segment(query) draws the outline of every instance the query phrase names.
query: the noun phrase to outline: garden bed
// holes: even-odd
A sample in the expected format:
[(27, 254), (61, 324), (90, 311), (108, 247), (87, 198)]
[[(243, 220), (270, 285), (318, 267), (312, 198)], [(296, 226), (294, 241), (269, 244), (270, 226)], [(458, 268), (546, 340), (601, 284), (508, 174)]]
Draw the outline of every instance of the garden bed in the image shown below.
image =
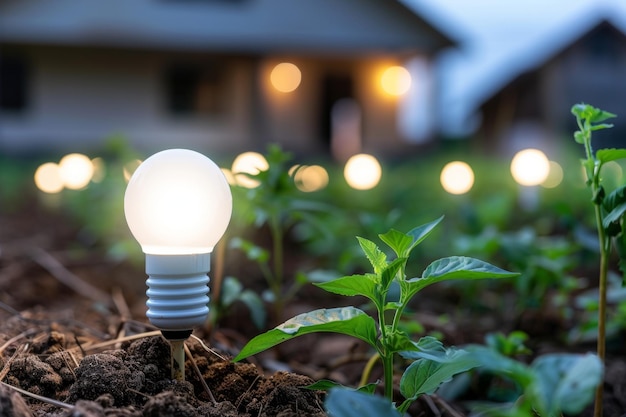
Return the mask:
[[(363, 344), (342, 336), (304, 336), (281, 346), (279, 352), (268, 352), (247, 363), (234, 363), (230, 360), (255, 332), (245, 311), (236, 312), (209, 334), (202, 328), (187, 343), (186, 382), (171, 382), (169, 346), (145, 320), (144, 274), (141, 267), (111, 260), (96, 247), (88, 255), (77, 247), (91, 244), (80, 230), (65, 219), (31, 204), (29, 208), (0, 216), (0, 283), (2, 308), (0, 312), (0, 381), (40, 397), (23, 394), (6, 385), (0, 386), (0, 415), (21, 416), (324, 416), (324, 393), (301, 388), (317, 380), (327, 378), (349, 385), (356, 385), (370, 353)], [(533, 353), (594, 350), (593, 346), (562, 346), (549, 336), (568, 324), (542, 316), (517, 317), (504, 313), (496, 317), (490, 312), (456, 312), (455, 291), (441, 289), (438, 293), (428, 292), (422, 301), (417, 317), (426, 328), (443, 335), (445, 345), (481, 342), (486, 333), (497, 330), (507, 332), (521, 327), (530, 335)], [(605, 416), (626, 415), (626, 360), (621, 347), (612, 352), (606, 370)], [(465, 401), (485, 399), (485, 387), (477, 385), (464, 396), (450, 402), (438, 397), (421, 397), (409, 411), (412, 416), (464, 416), (468, 414)], [(336, 306), (313, 292), (295, 299), (286, 309), (286, 317), (316, 308)], [(437, 319), (439, 312), (448, 311), (452, 320), (444, 322)]]

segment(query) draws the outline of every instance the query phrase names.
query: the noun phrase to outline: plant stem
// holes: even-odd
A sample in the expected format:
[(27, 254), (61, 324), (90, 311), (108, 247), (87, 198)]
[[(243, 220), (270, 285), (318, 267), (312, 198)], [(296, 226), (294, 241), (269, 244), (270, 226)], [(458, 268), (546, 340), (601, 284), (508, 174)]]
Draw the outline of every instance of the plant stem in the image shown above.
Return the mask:
[[(606, 348), (606, 334), (607, 280), (609, 251), (609, 247), (602, 222), (602, 215), (600, 205), (596, 203), (595, 208), (596, 220), (598, 231), (598, 235), (600, 246), (599, 298), (598, 303), (598, 327), (597, 350), (597, 355), (603, 365), (605, 364)], [(594, 412), (594, 417), (602, 417), (603, 409), (603, 385), (601, 382), (596, 389)]]
[(383, 365), (384, 375), (384, 394), (387, 398), (393, 402), (393, 354), (386, 354), (381, 357)]
[(184, 340), (171, 340), (169, 341), (171, 348), (171, 375), (173, 380), (181, 381), (181, 382), (185, 380), (185, 359), (184, 344)]
[(379, 353), (376, 353), (370, 357), (365, 366), (360, 380), (359, 387), (365, 386), (367, 383), (371, 375), (372, 371), (373, 368), (377, 361), (381, 358)]

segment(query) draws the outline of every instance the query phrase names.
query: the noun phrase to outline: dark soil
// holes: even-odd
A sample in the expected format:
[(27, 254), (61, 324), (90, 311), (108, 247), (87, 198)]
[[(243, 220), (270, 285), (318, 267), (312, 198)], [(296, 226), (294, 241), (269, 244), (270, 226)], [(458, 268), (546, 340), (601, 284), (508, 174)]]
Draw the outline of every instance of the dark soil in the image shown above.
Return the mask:
[[(91, 241), (65, 219), (32, 206), (24, 210), (0, 216), (0, 416), (85, 416), (191, 416), (326, 416), (323, 407), (324, 393), (303, 388), (322, 377), (355, 386), (369, 354), (367, 347), (351, 338), (324, 334), (299, 338), (282, 346), (280, 352), (273, 351), (251, 359), (251, 363), (234, 363), (230, 360), (247, 340), (259, 331), (251, 327), (247, 311), (235, 311), (214, 330), (200, 329), (187, 342), (186, 382), (171, 381), (169, 344), (145, 320), (145, 277), (141, 266), (110, 260), (97, 247), (85, 252)], [(437, 297), (438, 307), (429, 308), (429, 298), (425, 299), (418, 318), (427, 328), (443, 334), (446, 345), (481, 342), (486, 331), (508, 331), (520, 327), (538, 340), (544, 340), (564, 323), (544, 317), (511, 317), (505, 313), (496, 318), (459, 310), (450, 324), (435, 320), (440, 311), (456, 311), (454, 294)], [(626, 416), (626, 355), (621, 344), (612, 351), (606, 368), (605, 387), (605, 416)], [(468, 412), (463, 403), (450, 403), (434, 396), (420, 398), (410, 410), (410, 416), (465, 416)], [(286, 317), (316, 308), (338, 305), (313, 292), (287, 306)], [(532, 346), (537, 353), (561, 348), (547, 342)], [(380, 377), (375, 369), (373, 380)]]

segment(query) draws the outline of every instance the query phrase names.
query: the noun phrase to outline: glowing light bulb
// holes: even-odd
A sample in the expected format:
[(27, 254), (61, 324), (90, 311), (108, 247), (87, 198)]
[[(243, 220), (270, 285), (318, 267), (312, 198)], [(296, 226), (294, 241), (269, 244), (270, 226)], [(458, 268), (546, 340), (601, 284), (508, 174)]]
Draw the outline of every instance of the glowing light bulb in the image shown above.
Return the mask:
[(146, 261), (148, 306), (147, 317), (170, 340), (186, 339), (194, 327), (203, 324), (208, 314), (208, 274), (210, 267), (210, 255), (214, 247), (225, 232), (232, 212), (232, 198), (229, 186), (223, 173), (215, 163), (205, 156), (194, 151), (182, 149), (170, 149), (153, 155), (144, 161), (133, 174), (128, 184), (124, 199), (124, 208), (128, 226), (146, 254)]
[(247, 188), (254, 188), (260, 185), (259, 181), (245, 174), (255, 175), (262, 171), (269, 169), (269, 165), (266, 159), (262, 154), (255, 152), (244, 152), (236, 157), (232, 165), (231, 170), (238, 185)]
[(411, 88), (411, 76), (408, 70), (401, 66), (390, 66), (383, 73), (380, 80), (382, 89), (388, 94), (392, 96), (402, 96)]
[(38, 189), (46, 193), (51, 194), (58, 193), (63, 190), (64, 186), (60, 171), (58, 164), (51, 162), (47, 162), (38, 167), (34, 175), (34, 180)]
[(362, 190), (367, 190), (375, 187), (380, 181), (382, 174), (382, 169), (380, 164), (374, 156), (366, 154), (358, 154), (351, 157), (346, 163), (344, 169), (344, 176), (349, 186), (355, 189)]
[(526, 149), (517, 153), (512, 160), (510, 168), (514, 179), (519, 184), (525, 186), (533, 186), (538, 185), (545, 181), (549, 174), (550, 168), (549, 160), (543, 152), (537, 149)]
[(301, 71), (295, 64), (284, 62), (276, 65), (272, 70), (270, 76), (270, 80), (274, 88), (279, 91), (284, 93), (288, 93), (296, 90), (300, 84), (301, 80)]

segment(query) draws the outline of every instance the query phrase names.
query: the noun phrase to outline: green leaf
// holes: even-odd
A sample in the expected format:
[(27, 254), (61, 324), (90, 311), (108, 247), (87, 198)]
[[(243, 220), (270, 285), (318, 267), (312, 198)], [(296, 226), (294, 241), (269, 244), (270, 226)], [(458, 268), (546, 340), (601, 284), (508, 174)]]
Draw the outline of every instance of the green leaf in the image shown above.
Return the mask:
[(398, 272), (406, 264), (407, 258), (397, 258), (385, 267), (381, 274), (381, 289), (383, 293), (387, 292), (391, 283)]
[(452, 348), (446, 352), (445, 359), (441, 358), (437, 361), (425, 359), (419, 359), (414, 362), (407, 368), (402, 376), (400, 383), (400, 390), (403, 396), (408, 399), (414, 399), (423, 394), (431, 394), (443, 383), (448, 381), (456, 374), (470, 370), (480, 365), (480, 362), (472, 355), (465, 351)]
[(378, 247), (375, 243), (367, 239), (360, 237), (356, 237), (364, 253), (370, 262), (374, 270), (375, 274), (380, 274), (387, 264), (386, 260), (386, 256)]
[(591, 126), (590, 130), (593, 131), (594, 131), (611, 128), (613, 127), (613, 124), (608, 124), (603, 123), (599, 124)]
[(626, 159), (626, 149), (606, 148), (605, 149), (601, 149), (596, 152), (596, 158), (604, 164), (605, 163), (621, 159)]
[(473, 345), (466, 348), (470, 355), (479, 362), (481, 369), (485, 371), (506, 377), (520, 384), (523, 389), (533, 384), (536, 378), (535, 374), (531, 371), (529, 367), (523, 363), (503, 355), (488, 347), (477, 345)]
[(349, 296), (364, 296), (376, 303), (377, 301), (377, 292), (376, 288), (377, 282), (377, 276), (373, 274), (366, 274), (362, 275), (356, 275), (346, 276), (333, 280), (313, 284), (329, 292), (340, 295)]
[(617, 116), (614, 114), (597, 108), (593, 108), (593, 110), (592, 114), (589, 118), (590, 123), (599, 123), (611, 118), (615, 118)]
[(406, 257), (406, 253), (405, 253), (412, 243), (412, 238), (408, 235), (394, 229), (390, 229), (387, 233), (379, 235), (380, 239), (390, 247), (395, 253), (397, 257)]
[(421, 278), (413, 278), (406, 281), (408, 285), (407, 290), (407, 299), (411, 297), (420, 290), (425, 287), (434, 283), (446, 280), (455, 279), (472, 280), (476, 279), (497, 278), (508, 278), (518, 276), (519, 273), (510, 272), (480, 260), (469, 257), (454, 256), (437, 260), (430, 264), (423, 273)]
[(454, 279), (473, 279), (496, 278), (505, 278), (519, 275), (520, 274), (507, 271), (488, 263), (474, 258), (461, 256), (453, 256), (451, 257), (443, 258), (435, 261), (428, 266), (423, 274), (423, 278)]
[(569, 354), (550, 354), (539, 357), (532, 363), (531, 368), (537, 375), (537, 388), (535, 393), (540, 401), (543, 408), (548, 415), (558, 416), (564, 413), (573, 415), (578, 414), (590, 403), (594, 396), (595, 389), (602, 380), (603, 370), (602, 363), (596, 355), (590, 354), (583, 355)]
[(435, 361), (439, 361), (440, 359), (445, 357), (447, 351), (442, 342), (436, 338), (431, 336), (425, 336), (420, 338), (418, 342), (412, 342), (412, 348), (401, 352), (400, 355), (406, 359), (414, 360), (421, 359), (426, 359)]
[(270, 331), (259, 335), (250, 340), (232, 361), (236, 362), (268, 349), (283, 342), (302, 335), (319, 332), (332, 332), (344, 334), (358, 338), (375, 347), (377, 340), (376, 321), (361, 310), (352, 306), (343, 308), (319, 309), (293, 317)]
[(437, 219), (433, 221), (423, 225), (416, 227), (407, 233), (412, 237), (412, 243), (405, 254), (408, 258), (409, 253), (430, 234), (435, 227), (443, 220), (444, 216), (442, 216)]
[(576, 142), (580, 144), (584, 144), (585, 137), (584, 133), (580, 131), (576, 131), (574, 134), (574, 138)]
[(609, 212), (602, 220), (602, 226), (607, 232), (608, 236), (615, 236), (621, 232), (620, 220), (626, 211), (626, 202), (619, 205)]
[(330, 390), (324, 403), (325, 409), (330, 416), (335, 417), (401, 417), (400, 413), (395, 409), (393, 405), (388, 399), (378, 396), (344, 388), (335, 388)]

